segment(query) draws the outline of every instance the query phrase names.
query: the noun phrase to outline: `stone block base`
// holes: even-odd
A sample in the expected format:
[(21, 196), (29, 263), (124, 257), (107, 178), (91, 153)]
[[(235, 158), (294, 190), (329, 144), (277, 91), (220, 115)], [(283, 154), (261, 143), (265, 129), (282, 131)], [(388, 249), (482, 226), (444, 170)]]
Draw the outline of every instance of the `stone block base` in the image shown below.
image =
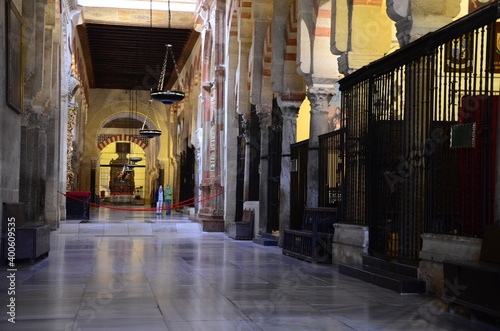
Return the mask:
[(205, 217), (200, 216), (196, 217), (189, 217), (189, 219), (202, 225), (202, 231), (205, 232), (224, 232), (225, 230), (225, 223), (223, 219), (218, 217)]
[(443, 266), (442, 262), (445, 260), (460, 260), (475, 261), (479, 260), (482, 239), (474, 238), (469, 238), (449, 235), (429, 234), (422, 234), (422, 248), (420, 253), (419, 274), (419, 279), (426, 281), (428, 292), (435, 294), (440, 296), (444, 294), (444, 283)]
[(336, 223), (334, 226), (335, 230), (333, 238), (332, 253), (334, 263), (355, 264), (362, 264), (362, 256), (368, 253), (368, 227), (364, 226)]
[(232, 222), (228, 224), (227, 233), (228, 237), (238, 240), (252, 240), (253, 238), (253, 230), (252, 225), (251, 223), (239, 222)]

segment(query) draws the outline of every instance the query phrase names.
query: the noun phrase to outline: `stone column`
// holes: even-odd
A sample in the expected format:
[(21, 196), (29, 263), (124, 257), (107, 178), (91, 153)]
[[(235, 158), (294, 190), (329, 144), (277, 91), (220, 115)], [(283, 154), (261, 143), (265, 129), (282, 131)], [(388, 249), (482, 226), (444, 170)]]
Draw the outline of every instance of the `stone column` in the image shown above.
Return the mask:
[(291, 159), (291, 150), (290, 145), (296, 142), (296, 121), (300, 107), (301, 102), (283, 102), (281, 98), (278, 98), (278, 104), (281, 108), (283, 124), (282, 125), (282, 147), (281, 164), (280, 187), (280, 216), (279, 227), (280, 231), (279, 246), (283, 247), (284, 235), (284, 230), (290, 228), (290, 205), (291, 197), (290, 193), (291, 185), (290, 167)]
[(226, 92), (224, 96), (225, 109), (223, 117), (224, 129), (222, 132), (223, 136), (223, 143), (225, 147), (221, 150), (222, 158), (221, 170), (222, 182), (224, 189), (224, 218), (226, 223), (240, 220), (236, 220), (238, 161), (238, 138), (237, 140), (239, 126), (238, 125), (238, 116), (236, 110), (237, 106), (236, 101), (236, 91), (234, 87), (237, 83), (236, 75), (239, 55), (239, 45), (235, 36), (229, 37), (228, 54), (226, 58), (227, 64), (227, 76), (224, 88)]
[(307, 94), (311, 104), (310, 134), (309, 143), (308, 165), (307, 188), (307, 206), (312, 207), (318, 207), (319, 167), (319, 140), (318, 136), (328, 132), (328, 111), (329, 103), (333, 95), (331, 90), (324, 88), (309, 88)]
[(244, 115), (243, 118), (244, 135), (245, 143), (245, 153), (244, 176), (243, 198), (243, 202), (249, 201), (249, 190), (250, 172), (251, 150), (251, 129), (250, 131), (251, 124), (251, 120), (250, 115)]
[(268, 212), (268, 162), (269, 154), (268, 156), (269, 144), (269, 134), (268, 129), (272, 122), (271, 109), (271, 105), (265, 105), (258, 107), (258, 113), (260, 125), (261, 137), (260, 166), (259, 167), (260, 171), (259, 206), (259, 234), (263, 234), (267, 232)]

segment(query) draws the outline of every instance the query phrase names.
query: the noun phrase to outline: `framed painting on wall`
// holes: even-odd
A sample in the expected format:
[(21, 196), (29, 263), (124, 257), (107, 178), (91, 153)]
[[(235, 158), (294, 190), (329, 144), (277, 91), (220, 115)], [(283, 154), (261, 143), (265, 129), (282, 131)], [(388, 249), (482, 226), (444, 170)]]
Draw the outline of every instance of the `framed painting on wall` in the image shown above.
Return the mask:
[(23, 112), (23, 104), (24, 90), (23, 86), (24, 68), (23, 25), (22, 18), (14, 3), (11, 1), (7, 1), (7, 9), (6, 13), (7, 19), (7, 83), (7, 103), (14, 109), (19, 112)]

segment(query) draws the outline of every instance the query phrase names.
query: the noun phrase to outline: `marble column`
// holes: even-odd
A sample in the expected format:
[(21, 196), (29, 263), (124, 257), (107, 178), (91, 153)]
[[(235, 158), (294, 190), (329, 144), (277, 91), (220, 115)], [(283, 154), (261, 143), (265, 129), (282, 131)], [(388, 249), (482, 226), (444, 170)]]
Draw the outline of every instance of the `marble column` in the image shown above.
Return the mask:
[(258, 107), (258, 113), (260, 125), (261, 139), (260, 164), (259, 168), (260, 170), (259, 202), (259, 234), (263, 234), (267, 232), (268, 212), (268, 177), (269, 147), (269, 129), (268, 129), (272, 122), (271, 109), (271, 105), (262, 105)]
[(279, 246), (283, 247), (284, 235), (284, 230), (290, 228), (290, 206), (291, 196), (290, 192), (291, 188), (291, 176), (290, 172), (291, 154), (291, 150), (290, 145), (296, 142), (296, 130), (297, 132), (296, 121), (301, 103), (302, 102), (282, 102), (280, 97), (277, 102), (281, 109), (282, 115), (282, 147), (281, 164), (280, 187), (280, 216), (279, 227), (280, 231)]
[(250, 172), (251, 150), (251, 129), (250, 131), (251, 124), (251, 120), (250, 115), (245, 114), (243, 117), (244, 139), (245, 139), (245, 154), (244, 175), (243, 198), (243, 202), (249, 201), (249, 192)]
[(239, 133), (238, 116), (236, 110), (237, 106), (236, 101), (236, 89), (233, 87), (237, 85), (237, 80), (236, 75), (238, 66), (239, 48), (236, 36), (229, 37), (227, 61), (227, 72), (224, 87), (225, 92), (224, 99), (225, 109), (223, 117), (224, 127), (222, 132), (224, 148), (221, 151), (222, 158), (221, 163), (222, 186), (224, 187), (224, 218), (226, 223), (240, 221), (236, 219), (237, 192), (238, 160), (238, 141), (237, 137)]
[(310, 134), (309, 143), (308, 165), (307, 186), (307, 206), (312, 207), (318, 207), (319, 169), (319, 140), (318, 136), (328, 132), (328, 111), (329, 103), (333, 95), (333, 91), (326, 88), (309, 88), (307, 94), (311, 104)]

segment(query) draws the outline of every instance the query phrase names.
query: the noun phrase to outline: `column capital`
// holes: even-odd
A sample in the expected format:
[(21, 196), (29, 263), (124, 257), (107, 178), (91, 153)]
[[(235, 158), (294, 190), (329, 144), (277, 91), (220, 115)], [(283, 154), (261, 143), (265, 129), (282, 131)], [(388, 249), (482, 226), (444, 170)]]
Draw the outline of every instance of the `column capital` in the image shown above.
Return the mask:
[(336, 92), (335, 86), (335, 82), (336, 84), (337, 80), (333, 81), (332, 79), (332, 81), (326, 84), (318, 84), (314, 83), (308, 86), (306, 95), (307, 93), (308, 99), (310, 94), (328, 94), (332, 95)]
[(270, 114), (272, 111), (272, 106), (268, 104), (257, 104), (256, 106), (256, 110), (258, 115), (263, 114)]
[(333, 91), (319, 91), (315, 93), (314, 92), (308, 91), (307, 95), (309, 100), (310, 100), (311, 106), (311, 112), (312, 114), (319, 113), (328, 113), (328, 109), (329, 103), (333, 95)]
[(293, 120), (297, 118), (299, 113), (300, 107), (290, 105), (282, 107), (281, 108), (282, 116), (283, 120)]
[(282, 109), (293, 107), (294, 108), (300, 108), (301, 105), (305, 98), (305, 93), (298, 93), (294, 94), (290, 93), (286, 93), (284, 94), (280, 94), (277, 98), (277, 102), (279, 107)]
[(258, 113), (260, 127), (263, 129), (268, 128), (272, 123), (272, 118), (271, 113)]
[(90, 159), (91, 163), (91, 169), (96, 170), (98, 165), (98, 158), (92, 158)]

